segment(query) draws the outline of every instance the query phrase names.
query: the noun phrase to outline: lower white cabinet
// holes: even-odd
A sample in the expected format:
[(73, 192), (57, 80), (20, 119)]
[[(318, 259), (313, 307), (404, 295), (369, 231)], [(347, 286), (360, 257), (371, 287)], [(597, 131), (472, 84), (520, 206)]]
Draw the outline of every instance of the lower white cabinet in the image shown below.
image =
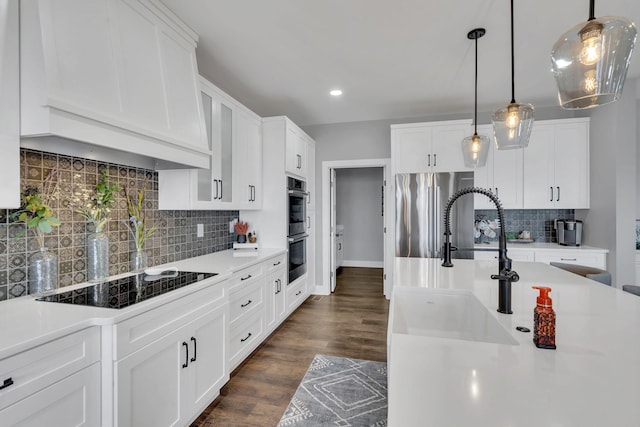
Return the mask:
[[(508, 257), (515, 261), (520, 261), (535, 262), (535, 252), (532, 250), (519, 250), (515, 251), (511, 250), (508, 250)], [(498, 251), (475, 251), (474, 256), (475, 260), (498, 260)]]
[[(548, 264), (555, 262), (579, 265), (591, 267), (606, 270), (606, 250), (590, 249), (562, 249), (532, 248), (508, 247), (508, 257), (515, 261), (540, 262)], [(479, 260), (497, 260), (498, 256), (497, 251), (477, 250), (474, 253), (474, 259)]]
[(51, 426), (65, 426), (69, 425), (88, 426), (99, 425), (101, 416), (100, 331), (98, 327), (85, 329), (0, 360), (0, 425)]
[(218, 395), (221, 387), (228, 379), (226, 365), (225, 340), (226, 336), (225, 322), (227, 310), (226, 305), (212, 305), (203, 310), (199, 310), (195, 318), (180, 328), (166, 332), (162, 338), (115, 362), (117, 419), (117, 426), (174, 426), (187, 425)]
[(286, 307), (287, 314), (292, 313), (304, 300), (309, 295), (309, 291), (307, 289), (307, 275), (304, 275), (288, 285), (286, 291), (286, 295), (285, 299), (287, 308)]
[[(281, 262), (272, 272), (268, 273), (266, 287), (266, 327), (268, 331), (272, 330), (284, 320), (286, 313), (285, 295), (287, 284), (287, 273), (284, 262)], [(276, 264), (277, 262), (271, 263)]]

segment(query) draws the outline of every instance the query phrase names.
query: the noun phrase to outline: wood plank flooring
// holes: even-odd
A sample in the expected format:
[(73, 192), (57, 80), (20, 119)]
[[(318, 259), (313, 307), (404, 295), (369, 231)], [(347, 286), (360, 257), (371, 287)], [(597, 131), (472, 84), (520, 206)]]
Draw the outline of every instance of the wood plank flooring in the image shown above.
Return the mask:
[(231, 379), (223, 388), (219, 397), (201, 414), (191, 427), (263, 427), (276, 426), (316, 353), (386, 362), (386, 335), (389, 303), (383, 295), (382, 269), (343, 267), (337, 276), (336, 292), (329, 296), (311, 296), (233, 373)]

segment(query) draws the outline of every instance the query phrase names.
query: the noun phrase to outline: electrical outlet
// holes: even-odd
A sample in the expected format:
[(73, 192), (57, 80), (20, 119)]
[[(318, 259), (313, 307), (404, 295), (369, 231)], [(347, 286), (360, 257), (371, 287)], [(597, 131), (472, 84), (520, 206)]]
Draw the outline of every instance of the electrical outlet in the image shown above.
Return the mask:
[(197, 237), (199, 238), (204, 237), (204, 228), (203, 224), (197, 224)]
[(238, 222), (238, 218), (234, 218), (229, 224), (229, 233), (234, 233), (235, 231), (234, 225)]

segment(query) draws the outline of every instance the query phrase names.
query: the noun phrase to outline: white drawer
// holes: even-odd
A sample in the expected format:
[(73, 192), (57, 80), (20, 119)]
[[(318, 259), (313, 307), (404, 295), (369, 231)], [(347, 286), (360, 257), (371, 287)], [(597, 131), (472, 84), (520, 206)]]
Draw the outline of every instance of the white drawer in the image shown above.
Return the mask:
[(91, 327), (33, 348), (7, 358), (0, 361), (0, 386), (13, 383), (4, 387), (0, 392), (0, 410), (100, 360), (100, 327)]
[(265, 327), (264, 310), (258, 310), (251, 316), (244, 321), (230, 329), (228, 348), (229, 354), (229, 361), (230, 369), (234, 369), (248, 354), (260, 344)]
[(287, 311), (290, 312), (294, 310), (298, 307), (307, 296), (306, 289), (306, 275), (287, 286), (286, 299)]
[(551, 262), (557, 262), (587, 266), (606, 270), (606, 255), (592, 252), (584, 252), (568, 250), (561, 250), (557, 251), (537, 251), (535, 258), (536, 262), (541, 262), (549, 264)]
[[(535, 262), (535, 250), (510, 250), (508, 247), (507, 252), (507, 256), (515, 261)], [(479, 260), (498, 260), (498, 251), (474, 251), (474, 259)]]
[(264, 269), (263, 263), (246, 268), (235, 273), (228, 281), (229, 287), (229, 291), (231, 294), (240, 290), (244, 287), (257, 280), (263, 277)]
[(241, 321), (243, 317), (247, 316), (251, 313), (258, 309), (263, 305), (265, 288), (264, 290), (263, 281), (253, 281), (251, 284), (234, 293), (230, 298), (229, 314), (230, 324), (232, 325), (237, 321)]
[(184, 325), (184, 317), (193, 318), (197, 315), (196, 311), (208, 309), (213, 305), (221, 305), (225, 303), (225, 291), (224, 282), (220, 282), (202, 290), (149, 310), (149, 311), (114, 325), (114, 360), (118, 360), (164, 336), (168, 333)]
[(275, 270), (280, 268), (284, 268), (286, 266), (287, 260), (286, 254), (282, 254), (278, 256), (270, 259), (264, 262), (266, 266), (267, 272), (271, 272)]

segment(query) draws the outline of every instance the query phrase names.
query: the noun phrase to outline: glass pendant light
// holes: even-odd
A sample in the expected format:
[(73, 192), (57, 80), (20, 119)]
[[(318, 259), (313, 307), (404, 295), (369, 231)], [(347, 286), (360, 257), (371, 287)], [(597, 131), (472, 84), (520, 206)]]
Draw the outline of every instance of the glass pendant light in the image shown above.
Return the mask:
[(566, 109), (585, 109), (607, 104), (616, 101), (622, 92), (637, 33), (634, 24), (626, 18), (609, 16), (596, 19), (594, 15), (595, 0), (590, 0), (589, 21), (580, 23), (561, 36), (553, 47), (551, 53), (552, 69), (558, 88), (559, 104)]
[(498, 150), (521, 148), (527, 147), (534, 120), (534, 109), (532, 105), (527, 103), (518, 103), (515, 101), (514, 64), (514, 23), (513, 0), (511, 0), (511, 60), (512, 98), (510, 104), (497, 110), (492, 117), (494, 133)]
[(466, 167), (481, 167), (485, 166), (490, 142), (488, 137), (477, 135), (477, 87), (478, 65), (477, 42), (478, 38), (482, 37), (487, 31), (483, 28), (476, 28), (467, 34), (468, 39), (475, 40), (475, 73), (474, 118), (474, 132), (473, 136), (465, 137), (462, 142), (462, 149), (464, 161)]

